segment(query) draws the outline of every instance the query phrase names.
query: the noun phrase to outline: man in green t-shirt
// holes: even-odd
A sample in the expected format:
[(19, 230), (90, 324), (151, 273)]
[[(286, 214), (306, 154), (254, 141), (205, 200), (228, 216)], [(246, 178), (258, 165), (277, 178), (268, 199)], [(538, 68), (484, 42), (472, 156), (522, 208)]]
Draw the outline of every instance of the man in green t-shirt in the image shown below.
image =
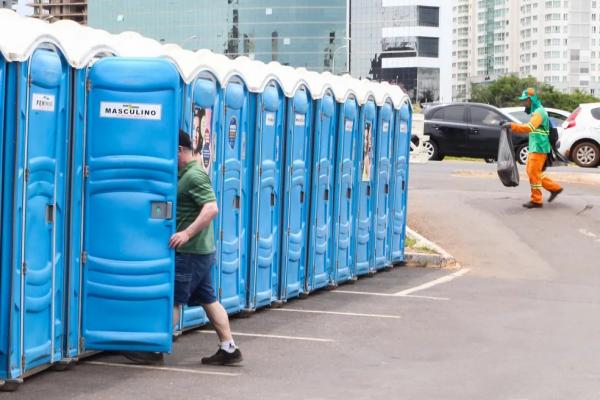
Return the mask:
[[(202, 364), (215, 365), (230, 365), (242, 362), (242, 354), (235, 344), (231, 332), (227, 313), (215, 296), (212, 281), (211, 273), (215, 260), (215, 244), (212, 220), (219, 214), (216, 199), (209, 177), (203, 168), (197, 163), (193, 153), (191, 139), (185, 132), (179, 131), (178, 163), (179, 173), (176, 216), (176, 233), (170, 238), (169, 246), (176, 250), (175, 265), (175, 285), (173, 323), (175, 327), (179, 321), (181, 309), (184, 305), (203, 306), (208, 318), (215, 329), (220, 341), (218, 351), (213, 355), (202, 359)], [(160, 364), (163, 359), (162, 353), (151, 353), (129, 352), (123, 354), (129, 359), (139, 363), (150, 364)]]

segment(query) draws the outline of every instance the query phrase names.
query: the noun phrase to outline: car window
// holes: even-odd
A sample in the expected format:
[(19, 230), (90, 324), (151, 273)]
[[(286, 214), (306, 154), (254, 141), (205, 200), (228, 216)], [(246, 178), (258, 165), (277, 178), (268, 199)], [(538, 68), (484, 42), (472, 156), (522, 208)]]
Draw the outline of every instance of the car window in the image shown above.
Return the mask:
[(444, 119), (444, 108), (440, 108), (442, 109), (435, 110), (429, 114), (427, 119), (431, 119), (442, 120)]
[(510, 113), (510, 115), (514, 117), (518, 120), (523, 123), (529, 122), (530, 118), (530, 116), (524, 111), (515, 111)]
[(473, 124), (493, 126), (498, 126), (503, 118), (500, 114), (492, 110), (483, 107), (471, 106), (471, 123)]
[(555, 124), (560, 125), (568, 118), (560, 114), (553, 112), (548, 112), (548, 115), (550, 119), (552, 119)]
[(444, 118), (442, 118), (446, 121), (453, 122), (465, 122), (464, 114), (465, 108), (464, 106), (460, 105), (457, 105), (453, 106), (449, 106), (444, 108)]
[(599, 107), (591, 110), (591, 113), (594, 118), (600, 120), (600, 107)]

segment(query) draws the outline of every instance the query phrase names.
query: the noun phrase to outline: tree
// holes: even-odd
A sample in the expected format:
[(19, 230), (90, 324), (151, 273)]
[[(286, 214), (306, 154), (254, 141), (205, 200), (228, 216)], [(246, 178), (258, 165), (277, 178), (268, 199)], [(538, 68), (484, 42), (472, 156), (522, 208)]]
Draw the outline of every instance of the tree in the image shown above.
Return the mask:
[(472, 95), (470, 101), (490, 104), (499, 107), (519, 106), (521, 103), (518, 99), (524, 89), (529, 87), (533, 87), (537, 88), (539, 97), (544, 106), (553, 108), (562, 109), (571, 112), (581, 103), (600, 102), (600, 99), (579, 90), (569, 94), (562, 93), (550, 85), (537, 82), (535, 78), (530, 76), (525, 78), (520, 78), (515, 75), (511, 75), (502, 77), (491, 83), (472, 84)]

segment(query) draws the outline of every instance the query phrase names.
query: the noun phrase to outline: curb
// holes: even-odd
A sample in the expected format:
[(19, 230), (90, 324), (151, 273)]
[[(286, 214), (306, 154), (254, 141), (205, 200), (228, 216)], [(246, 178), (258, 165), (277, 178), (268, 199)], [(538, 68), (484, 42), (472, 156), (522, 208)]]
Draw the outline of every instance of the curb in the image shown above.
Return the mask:
[(431, 249), (439, 254), (432, 254), (412, 252), (405, 252), (405, 259), (407, 263), (422, 267), (446, 268), (457, 269), (461, 268), (461, 266), (451, 254), (435, 243), (427, 239), (407, 226), (406, 231), (406, 235), (416, 240), (418, 246)]

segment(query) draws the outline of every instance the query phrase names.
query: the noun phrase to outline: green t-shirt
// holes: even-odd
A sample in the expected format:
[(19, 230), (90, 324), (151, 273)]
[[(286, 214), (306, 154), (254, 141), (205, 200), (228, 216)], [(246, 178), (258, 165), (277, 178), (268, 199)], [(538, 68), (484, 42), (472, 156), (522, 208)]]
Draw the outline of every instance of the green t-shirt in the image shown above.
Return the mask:
[[(179, 232), (184, 230), (191, 225), (198, 216), (204, 204), (216, 201), (216, 199), (209, 176), (204, 170), (196, 161), (192, 161), (185, 166), (179, 173), (176, 216), (177, 230)], [(190, 238), (189, 242), (178, 248), (176, 252), (206, 255), (215, 252), (215, 244), (213, 226), (212, 221), (208, 227), (201, 231), (196, 235)]]

